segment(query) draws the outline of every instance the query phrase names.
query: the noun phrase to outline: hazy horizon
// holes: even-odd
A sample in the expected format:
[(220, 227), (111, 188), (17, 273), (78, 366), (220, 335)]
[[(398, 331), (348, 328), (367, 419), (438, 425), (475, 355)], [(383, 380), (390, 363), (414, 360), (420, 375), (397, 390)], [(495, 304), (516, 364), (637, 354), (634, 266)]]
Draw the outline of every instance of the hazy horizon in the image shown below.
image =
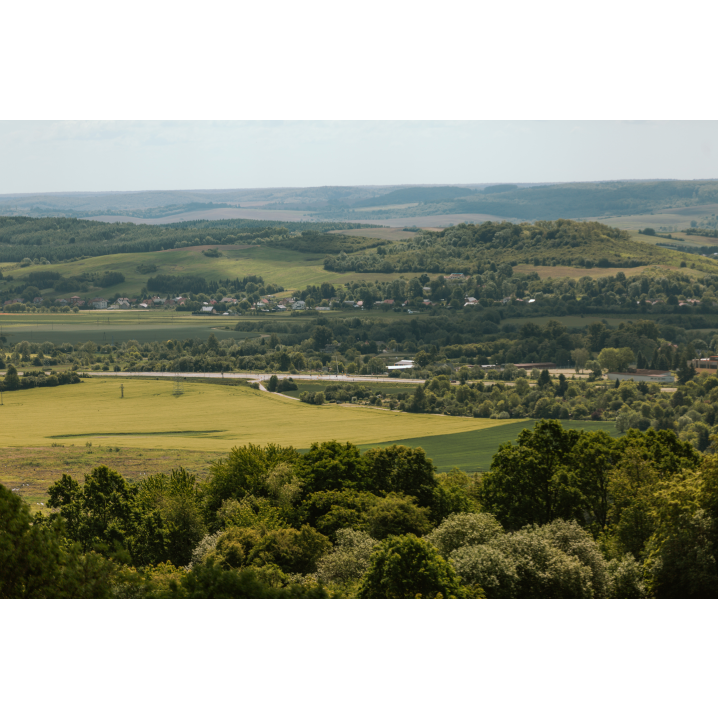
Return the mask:
[(509, 182), (521, 184), (599, 182), (624, 179), (701, 179), (718, 177), (718, 121), (369, 121), (114, 122), (0, 121), (0, 194), (178, 191), (185, 189), (240, 189), (415, 185), (477, 185)]

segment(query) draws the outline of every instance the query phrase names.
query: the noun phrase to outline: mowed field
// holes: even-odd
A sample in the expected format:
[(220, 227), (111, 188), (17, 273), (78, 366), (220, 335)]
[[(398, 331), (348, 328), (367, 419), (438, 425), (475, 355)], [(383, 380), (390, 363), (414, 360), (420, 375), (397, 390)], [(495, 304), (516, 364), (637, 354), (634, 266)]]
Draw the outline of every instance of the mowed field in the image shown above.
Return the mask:
[[(346, 407), (333, 404), (316, 406), (242, 386), (229, 386), (183, 382), (183, 395), (174, 396), (174, 382), (153, 380), (126, 380), (109, 378), (85, 379), (81, 384), (4, 393), (0, 447), (49, 446), (53, 443), (76, 444), (92, 443), (112, 446), (217, 451), (229, 451), (232, 447), (250, 442), (264, 444), (273, 442), (305, 449), (315, 442), (333, 439), (361, 444), (400, 440), (407, 437), (454, 434), (508, 423), (484, 419), (407, 414), (363, 407)], [(120, 384), (124, 386), (124, 398), (120, 398)]]

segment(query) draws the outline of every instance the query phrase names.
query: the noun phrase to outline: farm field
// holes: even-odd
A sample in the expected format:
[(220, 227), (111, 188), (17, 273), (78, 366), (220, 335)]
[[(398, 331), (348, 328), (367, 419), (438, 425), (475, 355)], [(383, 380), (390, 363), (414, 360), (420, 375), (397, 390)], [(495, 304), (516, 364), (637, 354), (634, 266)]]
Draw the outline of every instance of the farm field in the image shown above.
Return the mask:
[[(632, 238), (638, 241), (654, 245), (659, 244), (675, 246), (678, 252), (681, 247), (712, 246), (718, 245), (718, 238), (695, 235), (689, 235), (683, 232), (670, 232), (661, 234), (672, 234), (670, 239), (663, 236), (654, 236), (643, 234), (639, 234), (638, 231), (630, 231)], [(671, 241), (673, 240), (682, 240), (684, 241)]]
[(657, 230), (662, 226), (672, 225), (684, 229), (689, 228), (691, 220), (718, 213), (718, 204), (706, 204), (687, 207), (659, 209), (652, 213), (618, 216), (597, 217), (585, 218), (584, 221), (597, 221), (611, 226), (629, 230), (636, 230), (650, 227)]
[[(56, 314), (21, 314), (0, 316), (0, 335), (7, 337), (10, 343), (26, 340), (32, 342), (50, 341), (57, 345), (66, 342), (73, 343), (91, 341), (101, 345), (111, 343), (117, 344), (134, 339), (142, 343), (175, 339), (185, 340), (191, 338), (206, 340), (213, 333), (217, 334), (235, 326), (236, 319), (232, 317), (199, 318), (172, 312), (103, 312), (95, 311), (68, 315)], [(247, 331), (232, 332), (232, 338), (241, 339), (259, 336), (249, 325)]]
[[(406, 414), (362, 407), (344, 407), (335, 405), (313, 406), (246, 387), (184, 382), (182, 396), (175, 396), (173, 382), (147, 379), (101, 378), (86, 379), (80, 384), (4, 393), (3, 430), (0, 440), (1, 447), (49, 446), (53, 443), (80, 444), (88, 442), (124, 447), (158, 448), (228, 452), (233, 446), (251, 442), (264, 444), (272, 441), (305, 449), (314, 442), (333, 439), (361, 444), (383, 441), (394, 441), (409, 436), (444, 435), (508, 423), (485, 419)], [(120, 384), (124, 384), (124, 398), (120, 398)]]
[[(455, 467), (467, 472), (486, 471), (490, 468), (491, 461), (501, 444), (514, 441), (522, 429), (532, 429), (537, 420), (529, 419), (509, 423), (504, 421), (500, 425), (485, 429), (453, 434), (445, 436), (425, 436), (361, 446), (362, 450), (394, 444), (400, 444), (414, 448), (422, 447), (440, 471), (448, 471)], [(618, 436), (614, 422), (572, 421), (562, 421), (563, 428), (589, 431), (604, 430), (612, 436)]]

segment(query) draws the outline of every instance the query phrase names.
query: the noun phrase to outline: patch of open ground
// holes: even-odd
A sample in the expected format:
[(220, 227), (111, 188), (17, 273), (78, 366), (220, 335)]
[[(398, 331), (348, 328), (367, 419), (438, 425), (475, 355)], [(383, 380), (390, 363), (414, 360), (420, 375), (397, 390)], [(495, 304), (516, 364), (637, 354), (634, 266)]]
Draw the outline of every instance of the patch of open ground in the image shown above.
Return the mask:
[(167, 473), (173, 469), (182, 466), (202, 479), (206, 477), (211, 463), (226, 456), (224, 452), (191, 451), (182, 449), (117, 447), (110, 442), (94, 441), (91, 446), (85, 446), (86, 442), (79, 441), (56, 446), (7, 447), (0, 449), (0, 483), (22, 497), (36, 510), (43, 510), (41, 504), (46, 504), (48, 487), (67, 473), (82, 483), (85, 475), (98, 465), (106, 465), (117, 471), (128, 480), (135, 481), (156, 473)]

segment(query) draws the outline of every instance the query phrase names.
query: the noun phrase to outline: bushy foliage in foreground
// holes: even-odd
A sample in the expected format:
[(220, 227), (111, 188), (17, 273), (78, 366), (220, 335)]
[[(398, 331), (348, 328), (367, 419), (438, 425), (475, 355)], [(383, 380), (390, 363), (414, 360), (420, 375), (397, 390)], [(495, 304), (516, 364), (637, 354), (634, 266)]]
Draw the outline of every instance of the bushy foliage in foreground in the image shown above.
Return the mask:
[(208, 480), (202, 483), (182, 469), (131, 483), (107, 466), (95, 467), (81, 483), (66, 475), (49, 488), (51, 515), (32, 517), (20, 499), (0, 486), (0, 597), (414, 598), (701, 598), (718, 596), (718, 454), (701, 454), (668, 431), (629, 432), (618, 441), (601, 432), (575, 432), (549, 420), (521, 433), (516, 445), (502, 445), (486, 475), (469, 477), (458, 471), (438, 475), (422, 450), (396, 446), (360, 453), (353, 444), (317, 443), (305, 454), (278, 445), (238, 447), (212, 466)]

